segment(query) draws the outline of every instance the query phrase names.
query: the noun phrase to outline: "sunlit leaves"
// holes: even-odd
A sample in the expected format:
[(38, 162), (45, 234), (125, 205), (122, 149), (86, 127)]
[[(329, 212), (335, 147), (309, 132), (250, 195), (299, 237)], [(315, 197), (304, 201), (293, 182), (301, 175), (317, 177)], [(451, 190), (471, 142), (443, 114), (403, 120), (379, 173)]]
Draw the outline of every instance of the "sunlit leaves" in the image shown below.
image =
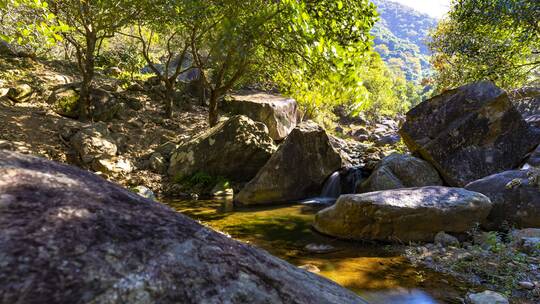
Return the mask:
[(489, 79), (506, 88), (516, 87), (537, 82), (540, 65), (540, 59), (539, 55), (540, 43), (540, 2), (531, 0), (455, 0), (448, 19), (440, 23), (437, 29), (432, 35), (431, 49), (435, 52), (432, 62), (437, 72), (437, 80), (440, 90), (461, 85), (473, 81)]

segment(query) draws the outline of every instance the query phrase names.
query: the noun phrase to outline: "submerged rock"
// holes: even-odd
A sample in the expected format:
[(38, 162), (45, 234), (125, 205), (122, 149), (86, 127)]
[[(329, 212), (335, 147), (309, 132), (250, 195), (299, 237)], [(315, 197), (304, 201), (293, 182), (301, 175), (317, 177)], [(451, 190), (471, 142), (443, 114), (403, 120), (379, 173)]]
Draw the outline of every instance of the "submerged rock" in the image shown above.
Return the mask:
[(224, 110), (234, 115), (245, 115), (256, 121), (264, 123), (268, 128), (270, 137), (275, 140), (282, 140), (293, 130), (297, 123), (297, 104), (295, 100), (276, 95), (272, 95), (267, 93), (254, 91), (243, 91), (232, 95), (230, 99), (223, 104)]
[(493, 207), (484, 226), (488, 229), (498, 229), (503, 228), (508, 225), (524, 228), (529, 227), (540, 227), (540, 172), (535, 172), (538, 170), (514, 170), (495, 174), (473, 182), (467, 185), (465, 189), (482, 193), (489, 197), (493, 203)]
[(513, 106), (506, 93), (490, 82), (485, 81), (472, 84), (448, 91), (422, 103), (407, 113), (407, 118), (400, 132), (404, 141), (411, 151), (420, 155), (434, 166), (449, 185), (462, 187), (470, 182), (495, 173), (516, 168), (526, 154), (540, 143), (540, 133), (528, 126), (519, 113)]
[(236, 181), (248, 181), (254, 177), (262, 166), (267, 162), (276, 149), (265, 125), (259, 122), (255, 122), (246, 116), (238, 115), (220, 123), (192, 140), (176, 148), (171, 156), (168, 174), (177, 179), (188, 177), (199, 172), (203, 172), (212, 176), (221, 176)]
[(474, 228), (477, 223), (483, 222), (489, 213), (491, 206), (489, 199), (482, 194), (463, 189), (431, 186), (433, 187), (412, 188), (382, 191), (350, 195), (342, 195), (334, 205), (317, 213), (315, 219), (314, 228), (322, 233), (345, 239), (391, 241), (405, 242), (414, 241), (425, 241), (432, 242), (436, 234), (441, 231), (445, 231), (453, 233), (462, 233)]
[(253, 179), (243, 188), (235, 199), (238, 202), (246, 205), (269, 204), (299, 200), (319, 195), (324, 182), (332, 173), (346, 165), (340, 153), (332, 146), (331, 141), (325, 130), (313, 122), (304, 122), (295, 128), (276, 152)]
[(412, 156), (394, 153), (382, 160), (377, 166), (369, 178), (358, 186), (357, 193), (371, 192), (376, 191), (413, 187), (434, 186), (442, 185), (442, 181), (437, 172), (428, 162)]
[(33, 157), (5, 151), (0, 151), (0, 278), (2, 303), (285, 303), (366, 303), (353, 293), (324, 278), (298, 268), (263, 251), (211, 230), (161, 204), (149, 200), (83, 170)]

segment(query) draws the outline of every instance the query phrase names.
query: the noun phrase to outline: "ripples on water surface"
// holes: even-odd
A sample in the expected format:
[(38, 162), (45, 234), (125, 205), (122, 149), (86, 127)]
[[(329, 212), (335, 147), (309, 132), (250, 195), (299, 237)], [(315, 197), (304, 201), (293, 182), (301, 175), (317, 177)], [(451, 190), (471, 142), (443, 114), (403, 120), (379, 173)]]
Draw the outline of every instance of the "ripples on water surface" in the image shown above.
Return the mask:
[[(229, 201), (200, 201), (168, 201), (167, 204), (176, 210), (215, 229), (228, 234), (234, 238), (257, 246), (295, 265), (313, 265), (320, 269), (320, 274), (359, 294), (371, 303), (391, 304), (395, 303), (406, 304), (459, 303), (458, 297), (466, 290), (466, 286), (461, 286), (450, 278), (427, 270), (412, 266), (395, 248), (381, 244), (375, 244), (341, 241), (315, 233), (310, 227), (316, 211), (312, 208), (300, 205), (294, 205), (248, 208), (237, 208)], [(324, 244), (333, 246), (336, 250), (330, 253), (320, 254), (307, 252), (304, 248), (309, 244)]]

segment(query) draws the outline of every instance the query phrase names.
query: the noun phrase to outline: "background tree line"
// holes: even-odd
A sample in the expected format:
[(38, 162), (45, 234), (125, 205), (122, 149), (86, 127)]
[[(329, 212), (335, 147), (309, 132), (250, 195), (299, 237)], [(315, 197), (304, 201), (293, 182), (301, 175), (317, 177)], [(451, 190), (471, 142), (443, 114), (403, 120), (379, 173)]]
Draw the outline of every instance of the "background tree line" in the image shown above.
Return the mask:
[(534, 0), (453, 0), (450, 13), (431, 34), (429, 45), (432, 51), (433, 74), (423, 81), (408, 81), (395, 63), (390, 69), (374, 49), (370, 33), (378, 18), (375, 5), (368, 0), (323, 0), (319, 1), (293, 0), (270, 1), (258, 0), (235, 1), (231, 0), (158, 0), (152, 1), (96, 0), (0, 0), (0, 40), (18, 46), (26, 54), (31, 56), (68, 59), (75, 62), (80, 72), (80, 117), (85, 120), (88, 114), (89, 90), (93, 86), (96, 69), (118, 66), (133, 79), (144, 67), (157, 77), (165, 89), (163, 103), (166, 115), (171, 116), (181, 75), (194, 75), (198, 80), (203, 101), (209, 106), (209, 121), (213, 126), (218, 120), (219, 101), (231, 90), (246, 86), (276, 89), (298, 100), (306, 117), (321, 120), (332, 118), (333, 109), (339, 105), (352, 114), (363, 111), (376, 115), (402, 113), (428, 96), (426, 87), (434, 86), (437, 92), (477, 80), (490, 79), (505, 88), (538, 84), (540, 3)]

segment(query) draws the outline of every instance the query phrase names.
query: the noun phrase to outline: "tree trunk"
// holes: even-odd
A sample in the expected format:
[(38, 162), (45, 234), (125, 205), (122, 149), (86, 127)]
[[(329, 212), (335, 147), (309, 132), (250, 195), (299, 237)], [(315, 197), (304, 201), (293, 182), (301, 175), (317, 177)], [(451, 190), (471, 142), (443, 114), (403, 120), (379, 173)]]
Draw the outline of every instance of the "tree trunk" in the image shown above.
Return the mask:
[(79, 99), (79, 119), (82, 121), (87, 121), (89, 115), (90, 93), (94, 76), (94, 68), (95, 61), (94, 54), (96, 46), (96, 38), (95, 34), (90, 32), (86, 34), (86, 46), (85, 55), (83, 63), (83, 71), (81, 71), (83, 76), (83, 80), (81, 84), (81, 89)]
[(167, 118), (171, 118), (172, 117), (174, 98), (174, 93), (175, 93), (174, 89), (174, 85), (170, 82), (166, 82), (165, 86), (166, 88), (165, 108), (165, 114)]
[(218, 109), (218, 99), (219, 97), (216, 91), (217, 90), (212, 90), (210, 95), (209, 106), (209, 123), (211, 127), (215, 126), (218, 122), (219, 118)]

